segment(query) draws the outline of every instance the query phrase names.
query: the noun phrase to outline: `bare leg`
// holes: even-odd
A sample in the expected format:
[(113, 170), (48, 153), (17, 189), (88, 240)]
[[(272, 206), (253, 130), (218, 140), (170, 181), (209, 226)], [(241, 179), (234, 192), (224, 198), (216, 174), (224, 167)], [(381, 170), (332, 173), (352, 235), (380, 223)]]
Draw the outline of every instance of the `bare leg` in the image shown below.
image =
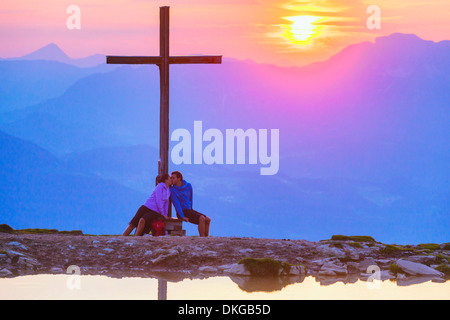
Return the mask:
[(123, 236), (128, 236), (134, 229), (135, 228), (137, 227), (135, 226), (131, 224), (130, 224), (125, 231), (124, 230)]
[(199, 219), (198, 229), (199, 233), (200, 238), (205, 236), (205, 217), (203, 216), (202, 215)]
[(137, 227), (137, 229), (135, 235), (136, 236), (142, 236), (144, 231), (145, 225), (145, 220), (142, 218), (141, 218)]
[(209, 236), (209, 232), (210, 226), (211, 218), (207, 217), (205, 219), (205, 236), (207, 237)]

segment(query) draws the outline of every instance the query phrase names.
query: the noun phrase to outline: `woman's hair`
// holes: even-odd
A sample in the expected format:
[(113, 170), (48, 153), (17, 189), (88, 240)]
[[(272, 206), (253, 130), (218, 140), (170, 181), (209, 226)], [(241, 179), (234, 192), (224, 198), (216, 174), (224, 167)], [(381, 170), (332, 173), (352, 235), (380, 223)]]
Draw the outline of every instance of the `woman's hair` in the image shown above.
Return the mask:
[(156, 185), (157, 185), (162, 182), (166, 182), (164, 181), (166, 180), (170, 177), (169, 174), (164, 174), (162, 175), (158, 175), (156, 178)]

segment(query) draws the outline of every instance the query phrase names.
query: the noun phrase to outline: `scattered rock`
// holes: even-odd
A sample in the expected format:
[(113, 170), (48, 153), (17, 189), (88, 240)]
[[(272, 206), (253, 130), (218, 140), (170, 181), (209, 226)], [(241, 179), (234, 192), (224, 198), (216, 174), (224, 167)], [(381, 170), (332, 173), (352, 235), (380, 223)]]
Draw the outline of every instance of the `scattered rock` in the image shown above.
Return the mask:
[(336, 276), (336, 273), (332, 270), (327, 269), (323, 270), (320, 270), (318, 274), (320, 275), (318, 276)]
[(217, 267), (218, 271), (222, 271), (222, 272), (229, 269), (234, 265), (232, 264), (228, 264), (226, 265), (221, 265)]
[(326, 244), (318, 247), (317, 246), (317, 251), (323, 255), (330, 256), (340, 257), (342, 258), (346, 256), (346, 253), (342, 250), (336, 247), (333, 247), (328, 244)]
[(306, 275), (306, 270), (305, 266), (301, 265), (294, 265), (292, 266), (291, 266), (289, 271), (289, 275), (295, 275), (293, 276), (300, 275)]
[(24, 245), (18, 242), (10, 242), (6, 244), (9, 246), (13, 246), (17, 249), (20, 249), (26, 251), (28, 250)]
[(56, 274), (60, 274), (64, 273), (63, 269), (59, 267), (52, 267), (50, 270), (51, 273)]
[(411, 256), (406, 258), (406, 260), (414, 262), (423, 264), (432, 263), (436, 261), (437, 257), (432, 255), (428, 256), (423, 256), (418, 255), (414, 256)]
[(6, 277), (13, 276), (13, 273), (9, 270), (5, 268), (4, 268), (0, 270), (0, 277)]
[(178, 245), (173, 248), (173, 249), (178, 251), (179, 253), (183, 253), (185, 250), (185, 248), (179, 245)]
[(218, 253), (214, 251), (205, 250), (201, 251), (195, 251), (190, 253), (191, 256), (196, 258), (203, 257), (209, 257), (214, 258), (212, 257), (217, 257)]
[(377, 265), (384, 266), (388, 266), (394, 262), (393, 260), (389, 259), (377, 259), (375, 260)]
[(13, 250), (7, 250), (6, 253), (10, 258), (18, 257), (22, 257), (25, 256), (24, 254)]
[(272, 245), (276, 245), (281, 246), (284, 244), (281, 242), (270, 242), (267, 244)]
[(218, 271), (218, 269), (214, 267), (210, 266), (202, 266), (204, 267), (200, 267), (199, 270), (200, 272), (209, 273), (217, 273)]
[(324, 264), (327, 263), (331, 262), (336, 261), (336, 258), (332, 257), (328, 257), (328, 258), (314, 260), (310, 262), (313, 266), (320, 267)]
[(115, 244), (122, 243), (122, 240), (115, 238), (112, 239), (106, 242), (109, 244)]
[(161, 254), (166, 252), (166, 249), (158, 248), (154, 250), (154, 254)]
[(350, 246), (345, 246), (345, 253), (347, 257), (351, 260), (352, 260), (356, 261), (360, 259), (360, 256), (358, 250)]
[(224, 270), (224, 273), (232, 275), (245, 276), (250, 276), (250, 272), (247, 270), (243, 264), (233, 264), (231, 267), (231, 268)]
[(157, 258), (151, 260), (152, 264), (157, 264), (162, 262), (174, 256), (178, 255), (178, 251), (173, 249), (169, 249), (171, 250), (167, 250), (164, 254), (159, 255)]
[(20, 257), (18, 261), (19, 264), (29, 268), (33, 268), (41, 265), (37, 260), (32, 258), (26, 257)]
[(347, 266), (345, 265), (337, 265), (333, 263), (327, 263), (323, 264), (319, 272), (320, 275), (328, 275), (326, 276), (333, 275), (347, 275)]
[(371, 266), (377, 265), (377, 264), (374, 258), (370, 257), (368, 257), (363, 260), (363, 261), (359, 263), (359, 270), (363, 272), (367, 272), (367, 268)]
[(394, 275), (388, 271), (387, 270), (383, 270), (381, 271), (380, 272), (380, 279), (378, 280), (384, 281), (388, 280), (395, 279), (395, 275)]
[(405, 260), (401, 259), (400, 259), (398, 260), (397, 260), (396, 264), (401, 270), (410, 275), (428, 275), (442, 277), (444, 274), (423, 264)]
[(396, 282), (398, 286), (409, 286), (424, 283), (431, 281), (440, 279), (440, 278), (433, 276), (406, 276), (402, 277), (397, 277)]
[(373, 279), (377, 280), (384, 281), (397, 278), (397, 277), (388, 271), (384, 270), (376, 274), (372, 273), (361, 273), (360, 275), (360, 279), (366, 281), (370, 278)]

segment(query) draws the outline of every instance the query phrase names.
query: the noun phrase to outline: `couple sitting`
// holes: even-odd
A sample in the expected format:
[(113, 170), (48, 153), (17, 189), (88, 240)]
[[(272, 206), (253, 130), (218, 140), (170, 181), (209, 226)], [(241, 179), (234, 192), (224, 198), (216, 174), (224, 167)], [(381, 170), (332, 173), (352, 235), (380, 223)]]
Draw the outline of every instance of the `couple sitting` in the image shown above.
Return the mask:
[(151, 195), (144, 204), (138, 210), (136, 214), (129, 224), (128, 228), (124, 231), (123, 235), (127, 236), (136, 228), (135, 236), (140, 236), (147, 234), (151, 231), (152, 223), (161, 220), (172, 220), (168, 217), (169, 199), (171, 199), (177, 213), (177, 217), (182, 220), (188, 222), (198, 225), (199, 236), (209, 236), (210, 218), (192, 209), (193, 190), (191, 184), (186, 182), (180, 172), (174, 171), (171, 176), (164, 174), (156, 179), (157, 186)]

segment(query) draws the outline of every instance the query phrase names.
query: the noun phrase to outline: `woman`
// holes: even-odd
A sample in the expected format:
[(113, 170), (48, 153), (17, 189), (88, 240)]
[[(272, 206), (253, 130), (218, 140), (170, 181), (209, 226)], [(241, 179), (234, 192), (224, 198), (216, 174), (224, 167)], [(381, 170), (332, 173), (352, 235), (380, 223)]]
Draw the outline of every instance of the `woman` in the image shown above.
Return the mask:
[(141, 206), (134, 217), (130, 222), (128, 228), (124, 231), (123, 236), (127, 236), (136, 228), (135, 236), (141, 236), (150, 232), (152, 223), (157, 220), (166, 219), (168, 212), (170, 193), (171, 178), (168, 174), (164, 174), (156, 178), (157, 185), (151, 196), (147, 200), (144, 205)]

